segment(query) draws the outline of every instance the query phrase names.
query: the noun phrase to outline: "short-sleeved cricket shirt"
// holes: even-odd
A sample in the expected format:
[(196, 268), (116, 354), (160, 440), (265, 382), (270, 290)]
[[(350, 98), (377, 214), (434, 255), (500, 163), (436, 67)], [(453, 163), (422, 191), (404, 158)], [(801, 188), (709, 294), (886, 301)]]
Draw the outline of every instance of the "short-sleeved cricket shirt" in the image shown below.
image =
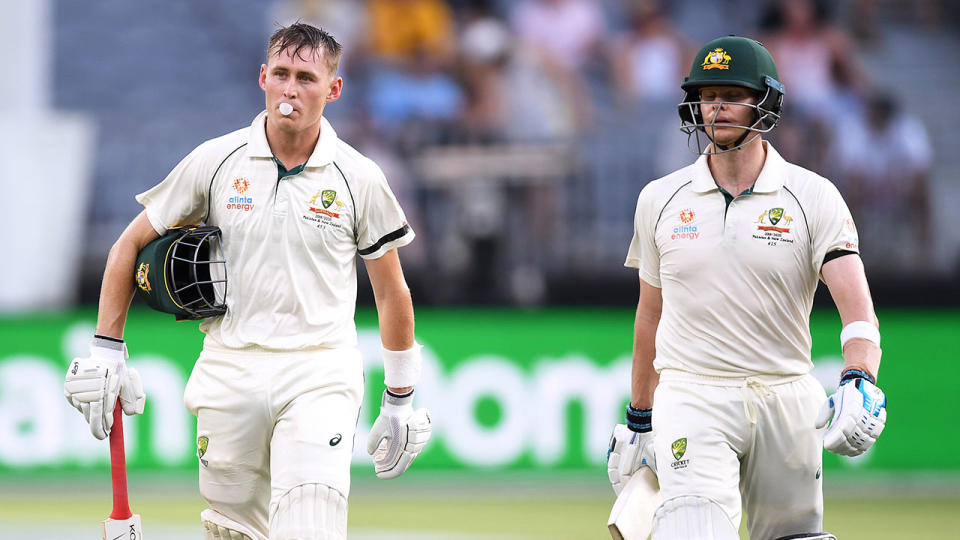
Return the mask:
[(195, 149), (158, 185), (137, 196), (155, 230), (162, 235), (170, 227), (202, 222), (221, 227), (227, 270), (226, 315), (204, 321), (199, 328), (223, 347), (240, 348), (253, 346), (276, 350), (354, 346), (357, 340), (354, 318), (356, 298), (356, 255), (372, 260), (413, 240), (414, 235), (379, 166), (339, 139), (327, 119), (322, 119), (320, 138), (309, 160), (301, 166), (286, 172), (275, 159), (265, 136), (266, 111), (255, 118), (251, 126), (205, 142)]
[(817, 174), (786, 162), (767, 142), (765, 164), (753, 188), (735, 197), (717, 187), (704, 155), (693, 164), (646, 185), (638, 197), (633, 236), (625, 265), (638, 268), (641, 280), (661, 289), (664, 304), (656, 336), (655, 369), (673, 368), (712, 376), (801, 375), (811, 370), (809, 318), (824, 256), (838, 250), (858, 252), (858, 235), (847, 207), (834, 185)]

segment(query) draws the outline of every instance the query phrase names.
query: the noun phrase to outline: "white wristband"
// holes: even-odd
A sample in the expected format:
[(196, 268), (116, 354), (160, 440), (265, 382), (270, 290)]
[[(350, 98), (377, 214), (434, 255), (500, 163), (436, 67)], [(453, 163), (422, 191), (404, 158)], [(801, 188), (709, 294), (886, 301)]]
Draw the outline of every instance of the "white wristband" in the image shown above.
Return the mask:
[(870, 341), (880, 347), (881, 336), (876, 326), (866, 321), (855, 321), (846, 325), (842, 330), (840, 335), (841, 345), (841, 351), (850, 339), (861, 338)]
[(387, 387), (396, 388), (402, 388), (414, 386), (420, 379), (422, 359), (421, 354), (422, 346), (416, 342), (412, 348), (402, 351), (393, 351), (383, 348), (382, 351), (385, 377), (384, 381)]

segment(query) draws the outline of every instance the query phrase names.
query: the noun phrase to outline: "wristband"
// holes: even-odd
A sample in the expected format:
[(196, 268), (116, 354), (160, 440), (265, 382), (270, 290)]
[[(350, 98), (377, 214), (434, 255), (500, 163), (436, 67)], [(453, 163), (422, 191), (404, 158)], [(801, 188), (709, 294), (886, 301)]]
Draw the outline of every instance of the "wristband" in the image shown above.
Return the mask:
[(626, 408), (626, 423), (628, 428), (632, 431), (640, 433), (646, 433), (652, 431), (652, 408), (639, 409), (635, 408), (628, 404)]
[(412, 412), (413, 390), (405, 394), (401, 395), (385, 390), (381, 404), (381, 409), (384, 413), (397, 416), (398, 415), (408, 414)]
[(855, 321), (846, 325), (842, 330), (840, 335), (841, 345), (841, 350), (851, 339), (860, 338), (870, 341), (879, 347), (881, 339), (880, 334), (876, 326), (866, 321)]
[(840, 386), (846, 383), (859, 378), (865, 379), (872, 384), (876, 383), (875, 378), (865, 371), (858, 369), (848, 369), (841, 374), (840, 382)]
[(422, 359), (421, 354), (422, 346), (415, 342), (412, 348), (402, 351), (392, 351), (384, 348), (382, 351), (384, 367), (385, 383), (387, 387), (401, 388), (414, 386), (420, 379)]

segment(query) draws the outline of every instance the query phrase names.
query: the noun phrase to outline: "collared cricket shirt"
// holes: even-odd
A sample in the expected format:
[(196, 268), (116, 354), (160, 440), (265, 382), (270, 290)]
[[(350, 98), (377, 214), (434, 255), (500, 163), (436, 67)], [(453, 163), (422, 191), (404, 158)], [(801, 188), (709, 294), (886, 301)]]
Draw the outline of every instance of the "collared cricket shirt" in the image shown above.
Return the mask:
[(161, 234), (171, 227), (202, 222), (221, 227), (227, 270), (226, 315), (204, 321), (199, 328), (220, 345), (232, 348), (255, 346), (276, 350), (296, 350), (315, 347), (355, 346), (356, 255), (372, 260), (413, 240), (414, 235), (379, 166), (339, 139), (327, 119), (322, 119), (320, 138), (308, 162), (287, 172), (275, 159), (265, 136), (266, 111), (255, 118), (251, 126), (203, 143), (188, 155), (159, 185), (137, 196), (155, 230)]
[(689, 166), (648, 184), (639, 194), (633, 236), (625, 265), (638, 268), (641, 279), (662, 290), (663, 307), (656, 337), (655, 369), (674, 368), (713, 376), (800, 375), (811, 370), (809, 317), (824, 255), (836, 250), (859, 252), (857, 231), (846, 205), (834, 185), (817, 174), (786, 162), (767, 142), (765, 163), (753, 188), (735, 197), (722, 191), (712, 178), (705, 155)]

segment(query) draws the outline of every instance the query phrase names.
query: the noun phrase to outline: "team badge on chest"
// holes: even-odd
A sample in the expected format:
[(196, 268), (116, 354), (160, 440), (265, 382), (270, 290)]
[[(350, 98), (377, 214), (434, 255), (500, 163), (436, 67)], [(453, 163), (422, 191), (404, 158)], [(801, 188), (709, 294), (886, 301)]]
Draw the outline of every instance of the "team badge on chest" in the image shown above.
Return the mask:
[(342, 230), (341, 217), (342, 210), (345, 206), (343, 202), (337, 198), (337, 194), (335, 190), (326, 189), (317, 191), (308, 201), (308, 209), (309, 213), (302, 216), (304, 220), (314, 223), (319, 229), (334, 228), (338, 230)]
[(760, 215), (756, 221), (757, 227), (753, 235), (753, 239), (764, 240), (769, 245), (773, 246), (782, 243), (786, 243), (790, 244), (794, 242), (793, 235), (791, 232), (793, 217), (789, 216), (782, 207), (776, 207), (767, 210)]

